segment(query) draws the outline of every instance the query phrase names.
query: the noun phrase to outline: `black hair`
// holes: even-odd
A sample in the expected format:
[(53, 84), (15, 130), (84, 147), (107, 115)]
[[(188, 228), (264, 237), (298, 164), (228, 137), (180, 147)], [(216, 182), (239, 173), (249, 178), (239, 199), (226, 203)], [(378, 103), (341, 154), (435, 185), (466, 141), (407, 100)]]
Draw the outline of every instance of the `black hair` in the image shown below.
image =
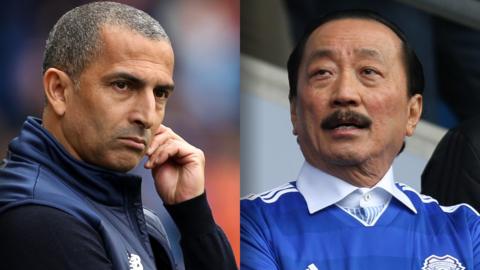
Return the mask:
[(289, 93), (289, 99), (292, 100), (297, 94), (298, 73), (304, 52), (305, 46), (311, 34), (319, 27), (326, 23), (337, 20), (344, 19), (359, 19), (372, 20), (380, 23), (386, 26), (394, 32), (399, 37), (402, 42), (403, 58), (406, 70), (408, 89), (408, 94), (410, 97), (416, 94), (422, 94), (424, 89), (424, 75), (422, 65), (414, 51), (409, 44), (404, 33), (400, 29), (400, 28), (380, 15), (372, 11), (368, 10), (354, 9), (356, 10), (345, 10), (329, 13), (310, 24), (299, 41), (290, 55), (287, 64), (288, 77), (290, 86)]

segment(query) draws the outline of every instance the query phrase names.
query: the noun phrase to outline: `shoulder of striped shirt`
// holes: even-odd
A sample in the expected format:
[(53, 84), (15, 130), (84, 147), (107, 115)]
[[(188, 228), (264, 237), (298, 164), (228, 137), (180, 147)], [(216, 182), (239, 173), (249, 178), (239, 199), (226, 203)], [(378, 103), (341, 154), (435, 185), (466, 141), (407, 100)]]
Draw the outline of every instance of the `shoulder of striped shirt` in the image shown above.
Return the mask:
[(480, 214), (471, 206), (469, 204), (463, 203), (450, 206), (443, 206), (439, 204), (437, 200), (427, 195), (421, 194), (414, 189), (407, 185), (399, 182), (396, 182), (400, 187), (402, 191), (408, 191), (413, 193), (420, 198), (423, 203), (434, 203), (438, 205), (444, 213), (452, 213), (456, 211), (458, 209), (462, 207), (465, 207), (471, 210), (475, 215), (480, 216)]
[(286, 184), (280, 186), (259, 194), (251, 194), (246, 196), (241, 199), (244, 200), (254, 200), (258, 198), (259, 198), (265, 203), (270, 204), (276, 202), (282, 195), (293, 192), (299, 192), (297, 188), (290, 183), (286, 183)]

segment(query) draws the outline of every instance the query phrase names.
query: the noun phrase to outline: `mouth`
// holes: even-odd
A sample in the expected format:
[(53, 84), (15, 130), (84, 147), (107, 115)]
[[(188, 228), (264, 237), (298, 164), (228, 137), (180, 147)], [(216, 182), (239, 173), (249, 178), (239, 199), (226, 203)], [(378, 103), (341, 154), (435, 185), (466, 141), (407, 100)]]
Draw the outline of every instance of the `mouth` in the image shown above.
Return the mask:
[(140, 137), (122, 137), (118, 139), (121, 141), (129, 147), (137, 150), (144, 151), (146, 148), (146, 144), (147, 146), (146, 140)]
[(332, 130), (339, 129), (364, 129), (368, 127), (369, 126), (361, 123), (344, 122), (340, 122), (331, 127), (327, 128), (328, 129)]

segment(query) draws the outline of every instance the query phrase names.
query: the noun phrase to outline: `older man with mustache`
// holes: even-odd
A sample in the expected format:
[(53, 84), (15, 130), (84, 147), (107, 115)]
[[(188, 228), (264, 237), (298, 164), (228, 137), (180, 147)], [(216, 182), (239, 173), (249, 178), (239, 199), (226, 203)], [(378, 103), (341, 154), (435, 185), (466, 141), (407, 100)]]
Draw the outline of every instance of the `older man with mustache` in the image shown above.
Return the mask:
[(463, 205), (447, 208), (442, 207), (432, 198), (420, 195), (406, 185), (393, 182), (392, 161), (403, 149), (405, 136), (411, 136), (420, 118), (422, 107), (423, 75), (421, 64), (399, 29), (379, 15), (368, 11), (352, 10), (328, 14), (312, 26), (296, 46), (288, 61), (290, 91), (289, 95), (293, 130), (306, 161), (301, 170), (297, 180), (262, 194), (250, 196), (241, 201), (241, 269), (296, 269), (319, 270), (336, 269), (480, 269), (480, 217), (470, 206)]

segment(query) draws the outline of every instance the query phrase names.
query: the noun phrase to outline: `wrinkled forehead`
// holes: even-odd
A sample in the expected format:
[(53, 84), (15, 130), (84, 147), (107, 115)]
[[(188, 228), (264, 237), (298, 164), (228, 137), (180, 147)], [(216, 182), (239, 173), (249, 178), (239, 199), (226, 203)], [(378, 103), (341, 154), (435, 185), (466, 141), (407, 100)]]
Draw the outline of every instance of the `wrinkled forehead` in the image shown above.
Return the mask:
[(355, 56), (370, 57), (385, 60), (383, 61), (396, 60), (401, 56), (402, 48), (402, 41), (390, 28), (375, 20), (359, 18), (345, 18), (330, 21), (316, 28), (308, 38), (306, 43), (303, 57), (308, 59), (314, 56), (320, 56), (328, 54), (346, 54)]

